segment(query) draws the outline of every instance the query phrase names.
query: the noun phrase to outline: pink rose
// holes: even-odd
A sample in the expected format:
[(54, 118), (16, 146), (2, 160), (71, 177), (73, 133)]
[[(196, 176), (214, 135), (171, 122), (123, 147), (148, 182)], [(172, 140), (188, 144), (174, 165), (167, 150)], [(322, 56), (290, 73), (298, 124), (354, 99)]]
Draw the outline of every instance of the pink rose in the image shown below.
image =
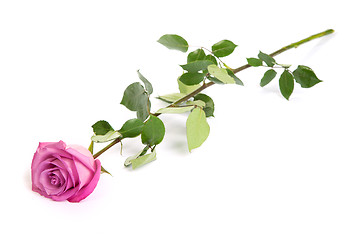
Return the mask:
[(62, 140), (58, 142), (49, 142), (39, 143), (38, 149), (34, 155), (31, 168), (32, 176), (32, 190), (46, 197), (56, 201), (68, 200), (70, 202), (78, 202), (84, 199), (93, 192), (100, 178), (101, 164), (99, 160), (95, 160), (90, 152), (85, 148), (81, 146), (71, 145), (67, 146)]

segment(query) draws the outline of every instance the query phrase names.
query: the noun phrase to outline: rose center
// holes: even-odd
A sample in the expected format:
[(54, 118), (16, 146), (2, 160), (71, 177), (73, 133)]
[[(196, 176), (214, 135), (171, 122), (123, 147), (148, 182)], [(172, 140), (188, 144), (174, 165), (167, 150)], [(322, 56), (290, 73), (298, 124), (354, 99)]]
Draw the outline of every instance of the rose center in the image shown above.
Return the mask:
[(49, 176), (50, 182), (52, 185), (57, 185), (61, 182), (60, 181), (59, 177), (54, 174), (50, 174)]

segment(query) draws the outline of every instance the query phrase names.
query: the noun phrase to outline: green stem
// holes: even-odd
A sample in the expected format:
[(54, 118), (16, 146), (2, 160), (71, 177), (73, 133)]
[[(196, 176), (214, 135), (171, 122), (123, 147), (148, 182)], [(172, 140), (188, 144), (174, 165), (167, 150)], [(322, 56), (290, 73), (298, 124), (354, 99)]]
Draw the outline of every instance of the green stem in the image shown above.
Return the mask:
[[(310, 41), (324, 36), (332, 33), (335, 31), (332, 29), (330, 29), (311, 36), (296, 42), (288, 45), (270, 54), (269, 55), (273, 57), (282, 53), (290, 49), (295, 48), (305, 43)], [(209, 83), (204, 83), (201, 87), (192, 92), (180, 99), (168, 106), (169, 107), (173, 107), (188, 100), (192, 97), (193, 97), (205, 89), (215, 84), (214, 82), (207, 82)], [(238, 68), (232, 70), (235, 74), (252, 66), (248, 64), (246, 64)], [(160, 115), (160, 113), (155, 113), (157, 114), (153, 114), (156, 116)]]
[[(334, 30), (332, 29), (327, 29), (329, 30), (324, 31), (301, 40), (288, 45), (270, 54), (269, 55), (273, 57), (282, 53), (290, 49), (295, 48), (305, 43), (313, 40), (324, 36), (330, 34), (334, 32)], [(247, 64), (232, 70), (235, 73), (237, 73), (250, 67), (252, 66), (248, 64)]]
[[(286, 46), (270, 54), (269, 55), (273, 57), (282, 53), (290, 49), (295, 48), (305, 43), (324, 36), (332, 33), (335, 31), (332, 29), (330, 29), (314, 35), (313, 35), (309, 37), (293, 43)], [(203, 91), (205, 89), (215, 84), (214, 82), (207, 82), (209, 83), (205, 83), (200, 87), (187, 95), (168, 106), (166, 107), (173, 107), (186, 101), (195, 96), (199, 93)], [(113, 146), (120, 142), (122, 140), (119, 138), (117, 139), (116, 139), (106, 146), (101, 150), (95, 154), (93, 155), (95, 159), (96, 158), (109, 149)], [(232, 70), (235, 74), (250, 67), (252, 66), (248, 64), (247, 64)], [(162, 113), (155, 113), (152, 115), (157, 116), (158, 116)]]
[[(213, 82), (207, 82), (209, 83), (204, 83), (203, 85), (192, 92), (185, 96), (173, 103), (167, 106), (167, 108), (170, 107), (175, 107), (175, 106), (188, 100), (196, 95), (201, 92), (208, 87), (209, 87), (215, 83)], [(152, 115), (157, 116), (158, 116), (162, 113), (155, 113)]]
[(296, 48), (301, 45), (312, 40), (322, 37), (329, 34), (333, 33), (335, 31), (332, 29), (328, 29), (328, 30), (321, 32), (317, 34), (315, 34), (309, 37), (299, 41), (291, 44), (280, 49), (270, 54), (270, 56), (274, 57), (274, 56), (278, 55), (283, 52), (293, 48)]
[(118, 138), (114, 140), (109, 144), (95, 154), (93, 155), (94, 159), (95, 159), (101, 155), (103, 153), (118, 143), (121, 142), (121, 138)]

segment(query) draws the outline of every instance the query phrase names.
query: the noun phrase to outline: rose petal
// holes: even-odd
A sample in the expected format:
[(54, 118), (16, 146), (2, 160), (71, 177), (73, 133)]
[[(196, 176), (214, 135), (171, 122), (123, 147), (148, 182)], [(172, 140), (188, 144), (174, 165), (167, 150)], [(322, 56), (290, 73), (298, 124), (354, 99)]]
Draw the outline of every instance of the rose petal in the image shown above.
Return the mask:
[[(69, 174), (67, 168), (67, 166), (63, 166), (65, 165), (58, 159), (54, 159), (56, 160), (51, 161), (51, 165), (52, 164), (57, 167), (61, 174), (64, 180), (64, 183), (68, 184), (68, 187), (65, 188), (67, 189), (71, 187), (74, 186), (75, 182), (75, 181)], [(68, 180), (69, 177), (69, 182)]]
[[(63, 158), (59, 156), (56, 157), (58, 157), (57, 159), (52, 161), (52, 163), (60, 167), (58, 168), (63, 170), (66, 174), (69, 178), (65, 178), (69, 180), (68, 183), (69, 185), (71, 182), (71, 187), (75, 186), (79, 181), (77, 171), (76, 172), (76, 167), (72, 161), (73, 160), (71, 160), (67, 158)], [(64, 176), (66, 175), (63, 172)]]
[(56, 195), (60, 194), (64, 191), (64, 187), (66, 186), (60, 184), (56, 185), (54, 185), (51, 183), (51, 179), (49, 178), (49, 174), (50, 174), (55, 170), (53, 169), (47, 169), (40, 174), (40, 181), (44, 188), (47, 195), (51, 196), (52, 195)]
[(65, 151), (66, 146), (64, 142), (61, 141), (57, 143), (39, 143), (39, 146), (37, 150), (34, 155), (31, 168), (32, 173), (32, 177), (34, 175), (37, 170), (39, 166), (43, 161), (47, 161), (47, 160), (56, 158), (60, 154), (69, 158), (71, 158), (71, 155)]
[(52, 173), (54, 175), (58, 178), (60, 182), (59, 181), (59, 185), (63, 186), (65, 182), (65, 180), (64, 176), (61, 171), (60, 169), (55, 169), (57, 170), (53, 170)]
[(66, 150), (69, 153), (73, 156), (73, 158), (76, 168), (78, 172), (80, 184), (80, 189), (84, 186), (90, 182), (93, 177), (95, 170), (95, 166), (94, 159), (92, 155), (89, 150), (81, 146), (77, 145), (69, 145)]
[(95, 165), (93, 156), (88, 149), (78, 145), (69, 145), (66, 150), (66, 151), (78, 160), (85, 166), (93, 171), (95, 171)]
[(58, 141), (60, 142), (40, 142), (38, 148), (39, 149), (41, 150), (42, 149), (47, 147), (59, 149), (64, 149), (66, 148), (66, 144), (62, 141)]
[(91, 164), (95, 161), (93, 158), (93, 156), (90, 151), (86, 148), (80, 145), (73, 144), (69, 144), (71, 145), (68, 145), (66, 149), (68, 150), (69, 149), (73, 149), (77, 151), (79, 153), (83, 154), (86, 158), (91, 159), (93, 160)]
[(41, 173), (47, 169), (52, 168), (53, 168), (54, 165), (51, 164), (52, 159), (48, 159), (40, 163), (37, 168), (33, 168), (32, 171), (32, 178), (33, 188), (37, 189), (41, 191), (45, 191), (44, 187), (41, 182), (40, 179)]
[(67, 200), (71, 197), (75, 195), (79, 190), (79, 186), (77, 186), (75, 187), (70, 189), (66, 191), (59, 195), (54, 195), (50, 196), (50, 198), (56, 201), (62, 201)]
[(81, 189), (72, 197), (67, 200), (70, 202), (78, 202), (84, 199), (93, 192), (99, 180), (101, 171), (101, 165), (100, 161), (96, 159), (95, 162), (96, 169), (95, 172), (93, 179), (90, 181), (88, 185)]
[(74, 163), (76, 167), (79, 177), (79, 182), (80, 188), (81, 188), (90, 182), (93, 177), (94, 173), (94, 171), (84, 166), (81, 162), (74, 160)]

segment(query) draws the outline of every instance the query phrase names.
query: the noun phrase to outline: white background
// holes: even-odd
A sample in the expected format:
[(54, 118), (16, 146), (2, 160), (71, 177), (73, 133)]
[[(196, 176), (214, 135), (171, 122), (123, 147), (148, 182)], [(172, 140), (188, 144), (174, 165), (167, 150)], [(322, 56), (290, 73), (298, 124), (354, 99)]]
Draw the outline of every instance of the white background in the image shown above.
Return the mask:
[[(360, 137), (358, 57), (359, 53), (358, 8), (355, 1), (238, 1), (88, 1), (33, 1), (1, 0), (0, 5), (0, 51), (1, 163), (0, 234), (7, 239), (234, 239), (254, 240), (273, 239), (279, 240), (312, 239), (360, 239), (360, 160), (359, 147)], [(39, 142), (63, 140), (68, 143), (88, 146), (92, 132), (91, 125), (101, 119), (108, 120), (116, 129), (135, 115), (119, 103), (128, 84), (138, 80), (136, 70), (140, 70), (153, 83), (155, 96), (178, 91), (176, 79), (182, 72), (178, 65), (186, 62), (186, 54), (169, 50), (156, 42), (161, 35), (169, 33), (182, 35), (191, 45), (208, 47), (223, 39), (229, 39), (239, 45), (232, 56), (223, 60), (233, 68), (246, 64), (246, 57), (255, 57), (259, 50), (269, 53), (290, 43), (330, 28), (335, 29), (336, 33), (282, 54), (276, 58), (278, 62), (310, 66), (324, 82), (311, 89), (301, 89), (297, 84), (289, 102), (280, 96), (277, 80), (264, 88), (259, 88), (259, 82), (265, 69), (248, 69), (238, 74), (246, 86), (213, 86), (205, 91), (215, 101), (215, 118), (209, 119), (211, 133), (206, 142), (190, 154), (187, 150), (185, 131), (186, 114), (178, 116), (161, 115), (167, 130), (164, 142), (157, 147), (158, 159), (135, 171), (123, 167), (123, 161), (141, 148), (140, 139), (124, 141), (123, 156), (119, 154), (119, 146), (101, 156), (102, 163), (114, 176), (102, 175), (98, 186), (88, 198), (80, 203), (54, 202), (31, 191), (30, 170), (31, 160)], [(153, 110), (165, 106), (157, 100), (152, 99)]]

